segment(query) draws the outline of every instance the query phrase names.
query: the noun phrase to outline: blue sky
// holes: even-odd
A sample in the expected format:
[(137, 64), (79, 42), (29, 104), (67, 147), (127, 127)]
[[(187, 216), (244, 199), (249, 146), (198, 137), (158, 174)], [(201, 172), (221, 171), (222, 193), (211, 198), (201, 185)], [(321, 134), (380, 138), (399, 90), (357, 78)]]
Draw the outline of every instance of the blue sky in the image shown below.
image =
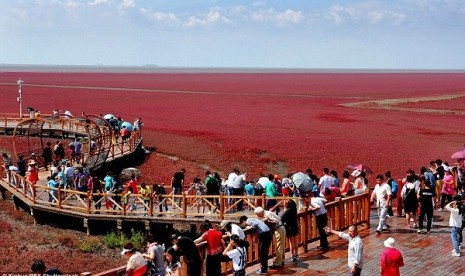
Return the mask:
[(147, 65), (193, 67), (338, 68), (420, 69), (465, 69), (465, 0), (348, 0), (344, 1), (316, 0), (257, 1), (137, 0), (0, 0), (0, 64), (110, 65), (125, 65), (134, 66)]

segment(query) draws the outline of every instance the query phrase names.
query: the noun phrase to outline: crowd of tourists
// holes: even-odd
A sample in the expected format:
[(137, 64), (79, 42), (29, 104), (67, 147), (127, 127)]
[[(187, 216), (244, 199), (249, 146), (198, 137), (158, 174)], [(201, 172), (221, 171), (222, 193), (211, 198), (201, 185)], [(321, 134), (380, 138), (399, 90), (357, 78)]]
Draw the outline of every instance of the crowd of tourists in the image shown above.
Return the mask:
[[(387, 223), (387, 218), (393, 216), (392, 207), (393, 200), (398, 196), (398, 215), (405, 215), (407, 230), (416, 229), (419, 234), (429, 234), (431, 230), (433, 214), (436, 209), (439, 212), (446, 210), (450, 212), (451, 241), (453, 245), (452, 256), (461, 256), (460, 247), (462, 247), (462, 231), (465, 226), (465, 207), (461, 204), (465, 197), (465, 164), (463, 159), (459, 159), (456, 166), (451, 166), (439, 159), (432, 161), (426, 166), (420, 168), (419, 174), (416, 174), (414, 170), (408, 169), (405, 177), (401, 179), (399, 184), (392, 178), (390, 172), (386, 172), (384, 176), (380, 175), (376, 175), (376, 184), (371, 197), (371, 203), (375, 202), (378, 209), (379, 223), (376, 230), (379, 236), (384, 231), (388, 231), (389, 227)], [(396, 190), (399, 185), (402, 188)]]

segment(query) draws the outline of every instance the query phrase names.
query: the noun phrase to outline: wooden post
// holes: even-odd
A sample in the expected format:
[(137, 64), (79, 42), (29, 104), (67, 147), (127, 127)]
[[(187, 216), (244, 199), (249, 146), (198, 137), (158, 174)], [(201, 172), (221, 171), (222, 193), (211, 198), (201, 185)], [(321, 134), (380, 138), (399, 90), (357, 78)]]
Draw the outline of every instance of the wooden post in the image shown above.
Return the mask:
[(87, 213), (88, 213), (92, 212), (90, 211), (91, 207), (91, 194), (88, 190), (87, 195)]
[(265, 209), (266, 209), (266, 194), (264, 193), (260, 196), (262, 196), (262, 208)]
[(125, 196), (127, 199), (127, 194), (125, 194), (121, 196), (122, 208), (122, 215), (125, 216), (126, 214), (126, 204), (125, 200), (126, 202)]
[(304, 245), (304, 252), (308, 252), (308, 243), (309, 221), (309, 217), (308, 208), (306, 207), (304, 207), (304, 214), (303, 218), (304, 232), (303, 234), (304, 238), (303, 247)]
[(335, 217), (336, 218), (334, 227), (339, 230), (346, 226), (344, 222), (343, 224), (343, 220), (344, 216), (343, 217), (344, 209), (343, 202), (341, 197), (336, 197), (335, 201), (337, 202), (336, 208), (337, 214)]
[(223, 193), (220, 193), (220, 198), (219, 196), (220, 204), (220, 219), (223, 220), (224, 218), (224, 198)]
[(370, 197), (369, 190), (368, 190), (366, 195), (364, 199), (364, 204), (363, 206), (365, 207), (363, 211), (361, 211), (365, 214), (367, 223), (367, 230), (370, 226)]
[(62, 208), (62, 195), (61, 186), (58, 186), (58, 208)]
[(153, 193), (151, 193), (149, 200), (149, 206), (148, 213), (149, 211), (149, 216), (153, 216), (153, 201), (154, 203), (153, 197)]
[(182, 193), (182, 217), (185, 218), (187, 217), (186, 212), (187, 214), (187, 199), (185, 193)]

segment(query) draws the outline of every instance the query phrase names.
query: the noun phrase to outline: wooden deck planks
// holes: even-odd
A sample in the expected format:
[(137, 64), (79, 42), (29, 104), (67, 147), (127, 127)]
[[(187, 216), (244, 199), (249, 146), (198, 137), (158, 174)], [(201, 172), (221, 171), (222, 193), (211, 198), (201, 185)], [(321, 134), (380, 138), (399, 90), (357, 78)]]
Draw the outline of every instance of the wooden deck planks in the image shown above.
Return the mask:
[[(397, 217), (389, 218), (388, 222), (391, 226), (389, 231), (377, 236), (375, 230), (378, 220), (376, 213), (372, 209), (370, 229), (360, 231), (364, 245), (364, 266), (361, 275), (379, 275), (379, 257), (384, 248), (383, 241), (389, 237), (396, 239), (398, 249), (402, 252), (405, 265), (401, 270), (401, 275), (465, 275), (465, 256), (457, 257), (451, 256), (452, 245), (449, 226), (449, 212), (434, 212), (433, 227), (430, 234), (418, 234), (416, 229), (406, 230), (406, 221), (404, 217)], [(319, 245), (318, 241), (310, 244), (308, 253), (300, 252), (300, 258), (298, 263), (291, 263), (289, 252), (286, 256), (285, 268), (278, 270), (269, 270), (267, 275), (348, 275), (347, 256), (347, 242), (331, 235), (330, 240), (330, 252), (320, 253), (314, 249)], [(253, 275), (260, 266), (256, 265), (247, 269), (247, 275)], [(461, 254), (465, 254), (464, 249)]]

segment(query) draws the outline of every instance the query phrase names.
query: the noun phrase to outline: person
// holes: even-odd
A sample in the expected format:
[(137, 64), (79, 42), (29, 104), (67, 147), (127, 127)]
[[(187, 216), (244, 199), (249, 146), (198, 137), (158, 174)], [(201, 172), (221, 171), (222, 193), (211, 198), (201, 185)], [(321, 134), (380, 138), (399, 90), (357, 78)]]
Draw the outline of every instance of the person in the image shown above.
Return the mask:
[(18, 157), (17, 164), (17, 166), (19, 174), (20, 175), (24, 177), (26, 175), (27, 165), (25, 159), (24, 161), (24, 156), (20, 154)]
[(381, 253), (380, 258), (380, 270), (381, 276), (400, 276), (400, 267), (404, 266), (403, 258), (401, 252), (395, 248), (395, 242), (394, 238), (390, 237), (384, 241), (385, 250)]
[(286, 236), (288, 240), (292, 257), (292, 261), (297, 261), (298, 255), (298, 245), (299, 225), (297, 213), (297, 206), (294, 200), (288, 200), (286, 205), (286, 209), (281, 215), (281, 220), (285, 228), (286, 232)]
[(45, 168), (45, 170), (48, 170), (48, 166), (53, 163), (53, 151), (51, 147), (51, 143), (52, 142), (48, 141), (42, 152), (42, 156), (44, 160)]
[(39, 179), (38, 169), (37, 167), (37, 163), (33, 160), (32, 159), (29, 163), (29, 166), (27, 174), (27, 180), (33, 184), (36, 184)]
[(11, 173), (9, 171), (9, 167), (13, 165), (13, 161), (11, 157), (5, 152), (3, 152), (2, 157), (3, 164), (5, 167), (7, 171), (8, 181), (11, 182)]
[(99, 180), (97, 176), (92, 176), (91, 180), (92, 186), (93, 187), (89, 187), (92, 193), (92, 198), (94, 202), (95, 208), (95, 209), (99, 210), (101, 209), (102, 195), (103, 191), (100, 180)]
[(64, 172), (66, 176), (66, 184), (65, 188), (68, 189), (75, 189), (74, 183), (75, 169), (71, 164), (70, 162), (66, 162), (66, 166), (64, 170)]
[(175, 249), (179, 256), (184, 256), (187, 264), (187, 275), (192, 276), (201, 276), (201, 268), (202, 264), (199, 251), (195, 242), (191, 239), (187, 237), (178, 237), (174, 236), (172, 240), (173, 244), (174, 242), (173, 248)]
[(330, 172), (328, 168), (324, 168), (323, 171), (324, 175), (321, 177), (320, 178), (318, 184), (318, 190), (322, 193), (324, 192), (325, 188), (328, 188), (334, 186), (334, 183), (335, 179), (329, 174)]
[(197, 244), (206, 241), (207, 245), (206, 270), (206, 275), (211, 276), (221, 276), (221, 262), (223, 250), (224, 242), (222, 238), (222, 232), (213, 228), (212, 224), (209, 220), (205, 220), (201, 226), (201, 230), (205, 232), (198, 238), (193, 241)]
[(127, 262), (125, 275), (128, 276), (142, 276), (146, 274), (147, 273), (147, 269), (146, 262), (144, 258), (140, 252), (135, 249), (133, 243), (129, 242), (124, 245), (121, 255), (127, 258), (128, 260)]
[(340, 191), (342, 196), (346, 197), (349, 191), (350, 190), (352, 189), (352, 185), (350, 183), (350, 174), (348, 171), (344, 171), (342, 175), (343, 179)]
[[(107, 194), (111, 193), (111, 190), (115, 182), (111, 172), (109, 171), (107, 171), (106, 175), (103, 180), (104, 182), (104, 190)], [(106, 209), (109, 209), (113, 207), (113, 202), (107, 197), (106, 196), (105, 205)]]
[(55, 166), (58, 166), (61, 162), (65, 155), (65, 151), (62, 142), (58, 141), (56, 142), (56, 146), (54, 150), (55, 160)]
[(419, 191), (418, 186), (414, 184), (415, 179), (413, 175), (407, 175), (405, 184), (402, 189), (401, 194), (403, 201), (404, 209), (406, 217), (407, 229), (412, 228), (410, 219), (412, 216), (414, 223), (414, 229), (416, 226), (416, 218), (418, 206), (418, 200), (417, 195)]
[(445, 207), (450, 213), (449, 225), (451, 228), (451, 238), (453, 246), (452, 256), (456, 256), (457, 257), (461, 256), (459, 242), (459, 232), (461, 228), (462, 224), (462, 211), (463, 213), (462, 206), (461, 197), (457, 195), (458, 196), (455, 196), (453, 201), (449, 202)]
[(285, 249), (286, 231), (284, 226), (281, 221), (281, 218), (275, 213), (270, 211), (266, 211), (261, 207), (257, 207), (254, 211), (257, 217), (267, 224), (272, 231), (276, 240), (276, 257), (273, 262), (273, 264), (269, 267), (274, 269), (282, 267), (284, 265), (285, 253)]
[(348, 230), (348, 234), (334, 230), (329, 227), (324, 228), (328, 234), (331, 233), (337, 235), (341, 238), (346, 240), (349, 242), (348, 251), (348, 265), (350, 270), (349, 275), (352, 276), (360, 276), (363, 266), (363, 243), (358, 233), (356, 225), (351, 225)]
[(169, 247), (166, 251), (165, 253), (165, 257), (167, 264), (165, 272), (165, 275), (174, 276), (181, 276), (181, 264), (177, 255), (176, 251), (173, 247)]
[(222, 220), (219, 226), (220, 230), (222, 230), (226, 231), (226, 234), (232, 235), (236, 235), (241, 239), (245, 240), (246, 238), (246, 236), (242, 228), (228, 220)]
[[(158, 198), (158, 202), (159, 212), (161, 213), (163, 210), (163, 205), (165, 208), (165, 212), (169, 211), (168, 210), (168, 205), (167, 200), (163, 198), (163, 195), (166, 195), (166, 191), (164, 187), (164, 184), (154, 184), (153, 187), (153, 196), (155, 196)], [(162, 214), (157, 215), (160, 216), (162, 216)]]
[(151, 193), (152, 193), (150, 188), (146, 183), (142, 183), (141, 185), (140, 192), (141, 195), (143, 200), (144, 206), (144, 210), (147, 211), (149, 210), (149, 208)]
[(238, 235), (233, 235), (230, 237), (230, 241), (228, 245), (224, 250), (222, 254), (228, 257), (232, 260), (233, 264), (233, 269), (234, 271), (233, 276), (244, 276), (246, 275), (245, 271), (245, 267), (247, 262), (247, 249), (248, 243), (242, 239), (240, 239)]
[[(233, 195), (238, 196), (243, 196), (244, 194), (244, 188), (246, 180), (247, 174), (248, 173), (243, 173), (245, 174), (241, 174), (234, 178), (232, 185)], [(236, 207), (238, 212), (243, 210), (243, 198), (238, 198), (234, 201), (237, 201), (237, 203)]]
[(315, 211), (316, 221), (317, 226), (319, 234), (320, 244), (321, 245), (317, 246), (317, 250), (325, 251), (329, 249), (329, 246), (327, 238), (327, 234), (325, 230), (325, 228), (327, 225), (328, 220), (327, 215), (327, 211), (325, 207), (326, 200), (322, 198), (318, 197), (313, 197), (312, 195), (309, 206), (309, 210)]
[(439, 210), (437, 210), (441, 212), (445, 205), (445, 201), (450, 202), (452, 201), (452, 197), (454, 193), (455, 185), (454, 177), (451, 173), (451, 171), (449, 167), (445, 169), (444, 170), (444, 175), (442, 181), (443, 183), (441, 193), (441, 203), (440, 201), (441, 206)]
[(147, 265), (150, 271), (150, 276), (164, 276), (165, 274), (164, 255), (164, 251), (163, 246), (157, 243), (152, 235), (149, 234), (146, 238), (147, 252), (141, 255), (147, 260)]
[(432, 188), (429, 180), (424, 180), (424, 188), (419, 191), (418, 198), (420, 203), (419, 226), (418, 233), (423, 233), (423, 227), (425, 215), (426, 215), (427, 221), (426, 229), (426, 233), (429, 234), (431, 227), (434, 208), (434, 202), (436, 202), (436, 194), (435, 189)]
[(131, 188), (131, 192), (134, 194), (139, 194), (137, 186), (137, 182), (135, 174), (131, 174), (130, 180), (127, 184), (126, 187), (129, 191), (129, 188)]
[(79, 163), (81, 158), (82, 152), (82, 138), (78, 138), (80, 139), (76, 139), (74, 143), (74, 149), (77, 163)]
[(384, 178), (383, 175), (376, 175), (376, 184), (370, 199), (370, 203), (372, 204), (376, 201), (376, 205), (378, 209), (378, 213), (379, 221), (376, 231), (379, 236), (383, 230), (387, 229), (386, 223), (386, 219), (389, 207), (391, 204), (391, 200), (392, 194), (390, 186), (385, 182), (383, 182)]
[(48, 269), (47, 271), (45, 264), (42, 260), (34, 260), (31, 266), (31, 269), (32, 273), (40, 275), (62, 275), (63, 273), (59, 270), (56, 268)]
[(330, 173), (331, 177), (334, 179), (334, 185), (332, 186), (339, 188), (341, 183), (341, 180), (339, 176), (338, 175), (337, 171), (333, 170), (331, 170)]
[[(277, 201), (275, 197), (283, 195), (282, 194), (278, 192), (274, 183), (274, 175), (270, 174), (268, 176), (269, 180), (266, 184), (265, 189), (265, 193), (267, 198), (266, 203), (266, 210), (270, 210), (271, 209), (277, 205)], [(279, 213), (279, 206), (275, 208), (276, 213)]]
[(133, 124), (134, 128), (134, 130), (141, 130), (144, 124), (143, 123), (140, 117), (138, 119), (137, 117)]
[[(232, 172), (227, 176), (229, 177), (225, 180), (226, 188), (226, 195), (230, 195), (230, 196), (234, 194), (233, 189), (233, 185), (235, 178), (237, 178), (240, 173), (239, 169), (238, 168), (234, 168)], [(236, 200), (233, 198), (229, 198), (228, 200), (228, 204), (232, 204), (235, 203)]]
[[(182, 169), (174, 174), (171, 181), (172, 190), (174, 195), (181, 195), (183, 187), (185, 174), (186, 171), (183, 167)], [(181, 198), (179, 197), (175, 200), (173, 201), (177, 201), (179, 206), (181, 206)]]
[(49, 189), (49, 202), (52, 203), (58, 201), (58, 190), (59, 185), (51, 176), (47, 176), (47, 185)]
[(218, 197), (220, 193), (220, 184), (214, 174), (209, 171), (206, 171), (205, 175), (206, 175), (205, 183), (206, 189), (206, 193), (207, 195), (211, 195), (214, 197), (210, 197), (206, 199), (211, 203), (208, 206), (210, 213), (212, 210), (212, 205), (215, 206), (213, 210), (214, 213), (219, 207), (219, 202)]
[(242, 227), (246, 227), (249, 229), (253, 228), (257, 232), (258, 236), (259, 247), (258, 248), (261, 268), (256, 271), (256, 274), (263, 275), (267, 274), (268, 267), (267, 262), (268, 264), (268, 256), (269, 250), (271, 243), (272, 238), (270, 228), (261, 220), (257, 218), (249, 218), (246, 216), (241, 216), (238, 224)]

